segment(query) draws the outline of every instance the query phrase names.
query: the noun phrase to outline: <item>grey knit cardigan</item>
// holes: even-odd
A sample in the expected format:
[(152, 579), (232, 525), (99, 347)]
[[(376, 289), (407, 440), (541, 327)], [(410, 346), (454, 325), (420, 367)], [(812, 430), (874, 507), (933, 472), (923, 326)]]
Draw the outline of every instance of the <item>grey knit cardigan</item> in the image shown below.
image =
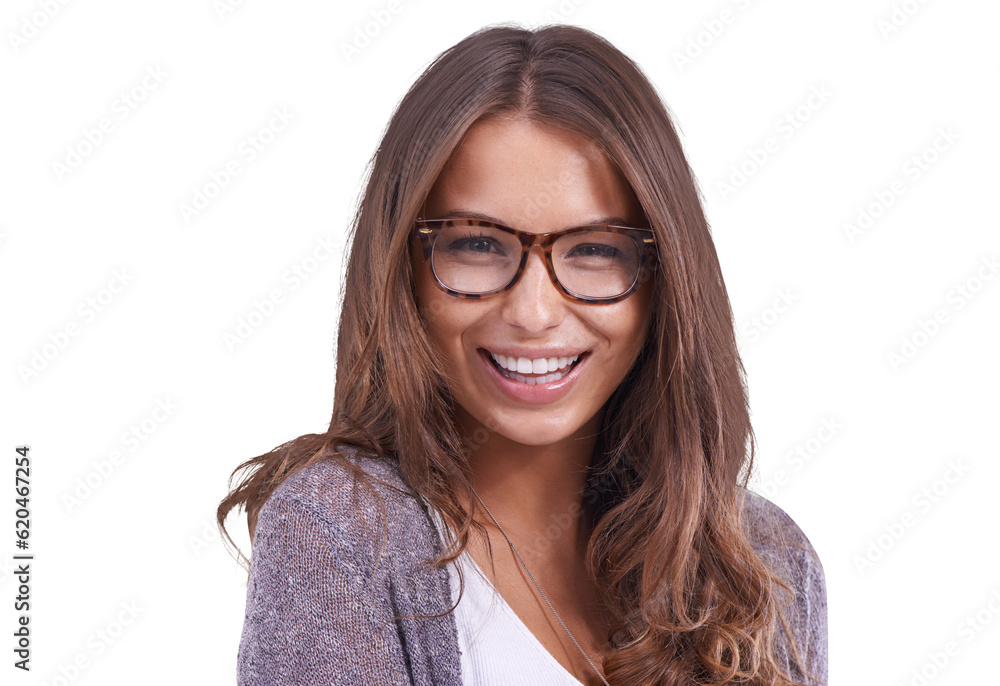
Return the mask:
[[(452, 613), (448, 568), (420, 564), (435, 557), (442, 551), (442, 539), (426, 509), (425, 502), (404, 482), (397, 462), (371, 459), (355, 453), (348, 458), (370, 475), (392, 485), (392, 489), (373, 481), (378, 499), (369, 488), (356, 484), (351, 473), (333, 460), (323, 458), (290, 476), (274, 491), (259, 511), (252, 547), (243, 630), (238, 653), (238, 683), (242, 686), (326, 685), (363, 686), (417, 685), (462, 686), (456, 622)], [(825, 582), (822, 567), (810, 543), (789, 516), (770, 502), (745, 490), (745, 518), (758, 553), (788, 579), (796, 596), (785, 612), (801, 655), (812, 675), (824, 682), (827, 678), (827, 622)], [(787, 643), (781, 630), (775, 637), (779, 655), (789, 664)], [(379, 497), (384, 507), (385, 520), (380, 513)]]

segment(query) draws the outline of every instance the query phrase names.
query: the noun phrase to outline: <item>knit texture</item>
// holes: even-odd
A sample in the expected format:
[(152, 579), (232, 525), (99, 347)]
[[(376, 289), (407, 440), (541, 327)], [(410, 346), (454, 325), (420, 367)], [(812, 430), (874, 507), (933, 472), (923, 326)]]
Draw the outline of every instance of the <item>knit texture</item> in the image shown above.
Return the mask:
[[(448, 568), (423, 564), (442, 553), (442, 540), (421, 498), (404, 481), (397, 463), (344, 452), (348, 459), (390, 487), (373, 480), (374, 493), (334, 460), (324, 458), (293, 474), (274, 491), (259, 511), (252, 547), (243, 630), (238, 653), (238, 683), (242, 686), (328, 685), (347, 686), (463, 686), (456, 625), (452, 612)], [(758, 553), (789, 581), (796, 595), (785, 611), (801, 655), (814, 677), (827, 681), (827, 637), (826, 590), (822, 567), (809, 541), (786, 513), (765, 499), (745, 490), (745, 520)], [(776, 638), (778, 652), (787, 662), (788, 644), (780, 630)]]

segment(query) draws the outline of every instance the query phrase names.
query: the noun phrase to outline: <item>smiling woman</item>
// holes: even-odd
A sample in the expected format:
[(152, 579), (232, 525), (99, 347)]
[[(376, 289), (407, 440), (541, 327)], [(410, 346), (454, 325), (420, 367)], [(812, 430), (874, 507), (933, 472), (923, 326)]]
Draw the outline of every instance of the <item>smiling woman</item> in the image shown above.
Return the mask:
[[(434, 347), (445, 355), (460, 433), (470, 435), (480, 426), (491, 426), (498, 436), (475, 452), (475, 462), (497, 462), (488, 455), (499, 438), (577, 459), (574, 491), (580, 492), (602, 421), (602, 407), (633, 365), (647, 335), (653, 281), (647, 278), (637, 291), (631, 292), (640, 277), (639, 246), (627, 235), (602, 231), (608, 217), (634, 226), (646, 221), (628, 186), (594, 144), (583, 137), (541, 127), (522, 115), (484, 119), (473, 125), (432, 188), (422, 212), (433, 217), (491, 217), (493, 221), (523, 227), (529, 235), (588, 226), (591, 230), (561, 235), (550, 253), (551, 277), (540, 249), (523, 252), (515, 235), (459, 222), (434, 237), (431, 251), (420, 252), (414, 263), (418, 307), (428, 313), (425, 326)], [(600, 306), (571, 300), (556, 285), (566, 282), (589, 295), (605, 293), (613, 297), (629, 291), (630, 297)], [(549, 179), (562, 179), (560, 191), (540, 210), (525, 204)], [(493, 292), (490, 297), (467, 299), (453, 297), (451, 290)], [(546, 459), (529, 459), (530, 464), (543, 465)], [(500, 453), (511, 452), (514, 446), (508, 444)], [(523, 257), (527, 258), (522, 270), (516, 271)]]
[(253, 545), (239, 671), (241, 684), (807, 684), (826, 680), (826, 593), (822, 567), (807, 538), (779, 508), (745, 489), (753, 458), (753, 437), (728, 298), (694, 181), (665, 108), (637, 66), (602, 38), (576, 27), (552, 26), (533, 31), (499, 26), (478, 32), (439, 56), (404, 97), (383, 136), (356, 219), (340, 324), (334, 414), (327, 433), (305, 435), (237, 467), (248, 471), (218, 509), (220, 527), (231, 508), (245, 506)]

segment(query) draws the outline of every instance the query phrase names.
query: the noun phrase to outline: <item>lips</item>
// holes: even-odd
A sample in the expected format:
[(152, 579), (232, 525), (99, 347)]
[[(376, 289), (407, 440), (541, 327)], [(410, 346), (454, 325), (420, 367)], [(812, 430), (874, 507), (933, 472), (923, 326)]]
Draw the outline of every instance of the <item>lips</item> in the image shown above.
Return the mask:
[[(581, 353), (576, 361), (570, 365), (568, 371), (537, 375), (520, 375), (501, 369), (488, 351), (480, 348), (478, 352), (487, 375), (505, 396), (515, 401), (532, 404), (550, 403), (560, 399), (568, 393), (574, 382), (581, 375), (581, 366), (589, 357), (589, 352)], [(555, 379), (544, 380), (553, 375)]]

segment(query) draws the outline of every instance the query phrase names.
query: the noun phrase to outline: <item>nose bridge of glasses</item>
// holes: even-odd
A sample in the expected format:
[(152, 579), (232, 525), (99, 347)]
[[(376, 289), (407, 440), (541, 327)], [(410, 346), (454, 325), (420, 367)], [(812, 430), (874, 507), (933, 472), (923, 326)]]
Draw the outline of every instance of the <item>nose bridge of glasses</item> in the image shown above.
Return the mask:
[[(557, 285), (555, 282), (556, 277), (554, 273), (550, 271), (549, 257), (551, 253), (551, 239), (541, 234), (533, 234), (529, 237), (530, 242), (526, 243), (526, 257), (521, 276), (518, 280), (523, 280), (525, 273), (532, 269), (540, 269), (545, 274), (544, 278), (553, 282), (551, 285), (556, 289)], [(536, 259), (532, 259), (533, 254)]]
[(503, 310), (509, 322), (534, 330), (540, 330), (555, 325), (564, 315), (566, 302), (563, 293), (547, 263), (541, 245), (536, 243), (528, 248), (525, 264), (508, 289), (503, 302)]

